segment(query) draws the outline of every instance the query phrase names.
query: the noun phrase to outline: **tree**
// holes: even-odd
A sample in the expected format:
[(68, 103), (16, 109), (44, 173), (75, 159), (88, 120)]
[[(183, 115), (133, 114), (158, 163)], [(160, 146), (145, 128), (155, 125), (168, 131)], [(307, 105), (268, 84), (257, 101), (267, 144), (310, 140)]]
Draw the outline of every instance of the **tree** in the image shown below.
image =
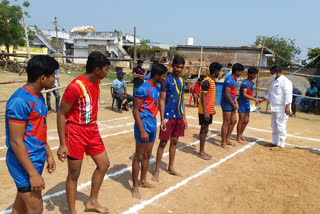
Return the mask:
[[(8, 0), (2, 0), (0, 4), (0, 44), (3, 44), (6, 48), (8, 54), (9, 52), (9, 47), (18, 45), (22, 46), (26, 43), (25, 42), (24, 28), (22, 24), (22, 20), (21, 7), (18, 5), (10, 5)], [(25, 1), (23, 4), (24, 8), (25, 7), (29, 6), (29, 2)]]
[[(300, 54), (301, 51), (299, 47), (296, 47), (295, 42), (295, 40), (288, 39), (281, 37), (277, 36), (265, 37), (266, 38), (265, 43), (265, 47), (266, 47), (272, 50), (286, 60), (287, 62), (277, 56), (277, 55), (273, 58), (276, 60), (268, 62), (269, 67), (270, 66), (275, 65), (284, 66), (288, 66), (288, 62), (292, 61), (296, 55)], [(265, 36), (257, 36), (256, 40), (254, 44), (257, 45), (262, 45), (264, 37)]]
[[(310, 59), (311, 60), (319, 55), (320, 55), (320, 49), (320, 48), (309, 48), (308, 51), (308, 55), (307, 53), (308, 59)], [(320, 68), (320, 56), (318, 58), (313, 61), (313, 62), (308, 65), (308, 67), (315, 68)]]

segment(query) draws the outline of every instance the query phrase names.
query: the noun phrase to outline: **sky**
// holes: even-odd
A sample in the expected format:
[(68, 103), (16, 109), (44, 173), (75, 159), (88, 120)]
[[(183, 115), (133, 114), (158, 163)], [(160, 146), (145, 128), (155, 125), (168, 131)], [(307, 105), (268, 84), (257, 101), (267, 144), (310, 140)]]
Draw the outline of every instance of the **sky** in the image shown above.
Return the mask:
[[(194, 37), (194, 45), (215, 46), (251, 46), (255, 41), (257, 36), (278, 36), (295, 40), (295, 45), (301, 49), (301, 54), (296, 58), (303, 59), (307, 56), (308, 48), (320, 47), (320, 30), (319, 26), (320, 14), (319, 10), (320, 6), (320, 0), (270, 0), (266, 1), (256, 0), (171, 0), (154, 1), (150, 0), (119, 0), (115, 1), (103, 0), (29, 0), (30, 6), (26, 9), (31, 17), (27, 19), (27, 26), (35, 25), (41, 29), (54, 29), (53, 18), (57, 17), (59, 29), (70, 31), (73, 27), (85, 25), (92, 25), (97, 32), (105, 32), (119, 30), (123, 33), (132, 33), (135, 25), (137, 29), (137, 35), (144, 39), (148, 39), (155, 42), (173, 45), (185, 45), (188, 37)], [(19, 0), (15, 3), (22, 3), (24, 0)]]

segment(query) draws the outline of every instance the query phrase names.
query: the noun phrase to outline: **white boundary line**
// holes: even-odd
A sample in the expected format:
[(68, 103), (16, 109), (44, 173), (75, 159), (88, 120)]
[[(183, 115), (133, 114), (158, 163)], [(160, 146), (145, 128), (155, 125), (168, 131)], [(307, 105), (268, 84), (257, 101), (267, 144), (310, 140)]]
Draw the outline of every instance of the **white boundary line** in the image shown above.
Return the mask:
[[(99, 126), (103, 126), (105, 128), (100, 128), (99, 131), (103, 131), (109, 129), (117, 128), (126, 127), (132, 125), (134, 125), (134, 122), (130, 122), (130, 123), (113, 126), (110, 126), (98, 123)], [(56, 140), (60, 139), (58, 138), (60, 137), (54, 137), (48, 136), (47, 139), (47, 141)], [(8, 148), (5, 146), (1, 147), (0, 146), (0, 150)], [(108, 122), (111, 121), (117, 120), (119, 119), (116, 119), (112, 120), (108, 120)], [(120, 118), (121, 119), (127, 118), (130, 116), (126, 117)], [(113, 136), (115, 135), (111, 135), (109, 136)], [(103, 122), (102, 120), (101, 122)], [(53, 149), (52, 147), (51, 149)], [(0, 159), (1, 161), (1, 157)]]
[[(305, 137), (289, 134), (286, 135), (289, 137), (291, 137), (303, 139), (313, 141), (320, 142), (320, 139), (312, 138)], [(246, 128), (262, 132), (272, 133), (272, 131), (268, 130), (261, 129), (250, 127), (246, 127)], [(198, 118), (196, 117), (191, 116), (187, 116), (187, 118), (191, 119), (195, 119), (198, 120)], [(222, 124), (222, 122), (218, 121), (211, 121), (214, 123), (218, 124)]]
[(216, 167), (234, 156), (240, 153), (253, 146), (256, 142), (253, 142), (245, 146), (233, 153), (213, 164), (199, 172), (188, 178), (167, 189), (161, 193), (148, 200), (144, 201), (139, 204), (135, 205), (131, 207), (126, 211), (121, 214), (126, 214), (137, 213), (146, 206), (151, 204), (156, 200), (167, 195), (167, 194), (176, 189), (177, 189), (186, 184), (193, 179), (194, 179), (206, 173), (211, 170), (211, 169)]
[[(284, 144), (286, 145), (298, 148), (307, 149), (313, 150), (315, 151), (319, 151), (320, 153), (320, 149), (315, 148), (306, 146), (301, 146), (293, 144), (287, 143)], [(243, 136), (256, 139), (259, 141), (262, 141), (272, 143), (272, 141), (263, 139), (262, 138), (258, 138), (246, 135)], [(199, 125), (187, 124), (191, 127), (195, 127), (200, 128), (200, 126)], [(216, 131), (220, 132), (220, 130), (211, 128), (209, 128), (209, 130)], [(234, 135), (236, 135), (236, 133), (231, 133)]]
[[(106, 180), (111, 177), (116, 177), (122, 175), (122, 174), (130, 171), (131, 169), (132, 171), (132, 167), (127, 167), (111, 174), (104, 176), (104, 180)], [(49, 195), (45, 195), (43, 196), (43, 200), (45, 201), (53, 197), (56, 197), (66, 193), (66, 190), (62, 190), (55, 193)], [(91, 185), (91, 181), (88, 181), (88, 182), (78, 185), (77, 190), (78, 191), (79, 191)], [(180, 150), (186, 147), (187, 147), (198, 144), (200, 142), (199, 140), (189, 144), (185, 145), (179, 148), (176, 149), (179, 150)], [(6, 214), (11, 213), (12, 209), (6, 209), (8, 210), (1, 211), (0, 214)], [(156, 161), (156, 158), (153, 158), (149, 160), (149, 163), (152, 163)], [(213, 135), (207, 137), (206, 140), (207, 140), (215, 136), (217, 136), (217, 134), (213, 134)], [(164, 152), (163, 157), (170, 155), (169, 154), (169, 152), (165, 153)]]
[[(124, 131), (111, 134), (103, 135), (102, 134), (101, 138), (106, 138), (112, 136), (114, 136), (127, 133), (135, 131), (133, 130), (135, 129), (132, 129)], [(55, 146), (57, 147), (53, 147), (49, 148), (51, 149), (51, 151), (55, 150), (59, 148), (59, 146)], [(0, 161), (6, 160), (6, 158), (4, 157), (0, 157)], [(129, 126), (133, 124), (130, 124), (132, 123), (125, 125), (122, 127), (126, 126)], [(159, 124), (161, 123), (157, 123), (157, 126), (161, 125)], [(6, 148), (8, 147), (3, 147)]]

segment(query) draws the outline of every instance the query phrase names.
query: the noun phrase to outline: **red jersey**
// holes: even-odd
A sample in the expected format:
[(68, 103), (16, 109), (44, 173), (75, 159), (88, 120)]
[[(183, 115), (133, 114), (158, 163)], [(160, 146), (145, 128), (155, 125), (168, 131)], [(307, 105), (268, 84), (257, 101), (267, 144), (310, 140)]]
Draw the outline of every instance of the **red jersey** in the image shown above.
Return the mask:
[(196, 93), (199, 94), (201, 93), (201, 89), (200, 85), (202, 85), (197, 83), (192, 87), (194, 88)]
[(62, 100), (72, 105), (71, 109), (66, 116), (66, 120), (73, 123), (80, 124), (88, 124), (95, 123), (97, 119), (98, 106), (99, 102), (100, 89), (99, 88), (100, 80), (97, 80), (93, 83), (86, 79), (84, 75), (80, 75), (80, 76), (73, 80), (68, 86), (65, 91), (63, 95)]

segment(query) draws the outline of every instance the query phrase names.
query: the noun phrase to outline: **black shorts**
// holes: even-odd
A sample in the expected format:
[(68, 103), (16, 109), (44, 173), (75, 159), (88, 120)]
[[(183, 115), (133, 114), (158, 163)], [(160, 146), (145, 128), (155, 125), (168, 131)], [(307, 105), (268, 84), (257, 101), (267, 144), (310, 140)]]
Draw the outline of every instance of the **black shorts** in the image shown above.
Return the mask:
[(22, 193), (31, 192), (31, 186), (25, 186), (27, 187), (23, 187), (17, 188), (18, 192)]
[(200, 114), (199, 112), (198, 116), (199, 114), (199, 125), (208, 125), (212, 124), (212, 114), (209, 115), (210, 118), (209, 121), (206, 121), (204, 117), (204, 114)]

